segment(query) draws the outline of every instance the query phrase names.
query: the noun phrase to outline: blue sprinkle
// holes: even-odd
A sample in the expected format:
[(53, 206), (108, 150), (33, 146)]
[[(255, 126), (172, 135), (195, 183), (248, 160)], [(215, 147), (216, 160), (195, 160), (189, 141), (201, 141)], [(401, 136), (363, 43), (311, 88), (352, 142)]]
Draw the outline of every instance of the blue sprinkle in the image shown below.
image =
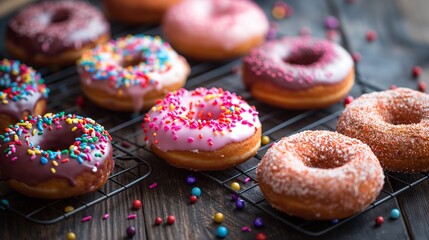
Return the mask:
[(1, 203), (0, 204), (0, 208), (1, 210), (5, 210), (6, 208), (3, 206), (7, 206), (8, 208), (9, 204), (9, 201), (7, 199), (3, 199), (0, 201)]
[(40, 120), (39, 122), (38, 120), (37, 127), (39, 131), (43, 131), (43, 124)]
[(48, 163), (48, 159), (44, 157), (41, 157), (41, 158), (40, 162), (44, 165)]

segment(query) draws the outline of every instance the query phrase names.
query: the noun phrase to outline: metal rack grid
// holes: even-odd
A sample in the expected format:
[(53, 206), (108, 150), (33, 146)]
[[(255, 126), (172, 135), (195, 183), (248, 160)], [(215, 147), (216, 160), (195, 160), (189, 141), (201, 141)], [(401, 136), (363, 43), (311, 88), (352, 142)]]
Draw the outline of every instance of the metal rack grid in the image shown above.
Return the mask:
[[(146, 178), (151, 173), (151, 166), (145, 159), (145, 154), (152, 154), (145, 146), (140, 126), (142, 115), (116, 114), (88, 104), (81, 107), (76, 105), (76, 98), (83, 96), (78, 83), (79, 79), (74, 66), (69, 66), (57, 71), (47, 68), (38, 69), (42, 74), (52, 92), (47, 107), (52, 111), (64, 111), (89, 116), (105, 126), (112, 135), (114, 140), (114, 147), (115, 169), (107, 184), (101, 189), (94, 193), (68, 199), (52, 201), (31, 199), (16, 193), (8, 191), (5, 183), (0, 178), (0, 199), (6, 199), (10, 202), (8, 206), (0, 201), (0, 208), (6, 208), (34, 222), (48, 224), (60, 221), (126, 190)], [(334, 130), (337, 119), (343, 109), (342, 105), (338, 104), (322, 110), (298, 111), (286, 111), (255, 101), (244, 88), (238, 71), (240, 64), (239, 60), (224, 62), (200, 62), (190, 61), (192, 68), (191, 75), (185, 87), (190, 90), (200, 86), (209, 87), (221, 87), (227, 90), (235, 92), (258, 109), (263, 127), (263, 135), (268, 136), (274, 141), (297, 132), (312, 129)], [(265, 200), (258, 187), (255, 171), (259, 162), (270, 145), (262, 146), (256, 155), (248, 161), (234, 168), (223, 171), (213, 172), (203, 172), (202, 174), (215, 181), (230, 191), (234, 192), (230, 187), (231, 181), (250, 179), (237, 194), (241, 198), (290, 227), (311, 236), (318, 236), (334, 229), (383, 203), (429, 178), (428, 174), (413, 174), (414, 181), (407, 180), (406, 175), (386, 172), (386, 182), (382, 192), (375, 202), (364, 211), (351, 217), (339, 221), (334, 224), (328, 221), (311, 221), (289, 216), (274, 209)], [(142, 33), (152, 35), (160, 34), (160, 28), (155, 26), (129, 27), (113, 23), (112, 28), (113, 38), (129, 34)], [(355, 97), (367, 92), (380, 90), (367, 81), (363, 81), (358, 75), (357, 82), (350, 94)], [(346, 36), (341, 28), (342, 45), (350, 51)], [(74, 206), (76, 210), (64, 214), (64, 206)], [(340, 17), (331, 1), (327, 1), (334, 15)], [(398, 187), (393, 190), (391, 181), (395, 181)], [(30, 199), (31, 205), (26, 204)], [(7, 21), (6, 17), (0, 21)]]

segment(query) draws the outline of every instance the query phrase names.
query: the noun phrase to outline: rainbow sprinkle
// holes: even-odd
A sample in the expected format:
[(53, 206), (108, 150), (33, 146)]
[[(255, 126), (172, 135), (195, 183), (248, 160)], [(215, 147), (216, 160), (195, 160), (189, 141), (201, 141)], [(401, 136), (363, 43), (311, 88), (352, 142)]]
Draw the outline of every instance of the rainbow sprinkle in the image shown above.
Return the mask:
[[(142, 87), (157, 84), (156, 75), (168, 71), (171, 67), (171, 55), (172, 49), (168, 43), (163, 41), (158, 35), (154, 37), (142, 35), (137, 35), (133, 36), (129, 35), (109, 42), (105, 44), (99, 45), (95, 48), (84, 53), (78, 62), (78, 66), (85, 72), (91, 76), (92, 80), (109, 81), (109, 85), (114, 88), (128, 87), (138, 85)], [(123, 66), (124, 63), (132, 63), (139, 62), (135, 65)]]
[(20, 63), (20, 61), (16, 60), (12, 60), (4, 59), (0, 61), (0, 88), (4, 89), (0, 93), (0, 101), (5, 105), (11, 101), (15, 102), (23, 100), (27, 100), (27, 97), (32, 95), (37, 92), (40, 92), (44, 98), (47, 98), (49, 93), (49, 89), (44, 85), (44, 81), (38, 73), (32, 68)]
[[(41, 165), (49, 165), (52, 174), (56, 174), (56, 168), (61, 164), (65, 164), (73, 160), (81, 164), (85, 161), (94, 163), (95, 167), (91, 170), (96, 171), (99, 164), (98, 159), (105, 154), (106, 143), (111, 142), (111, 137), (106, 130), (92, 119), (79, 116), (72, 114), (66, 114), (62, 112), (57, 114), (48, 113), (43, 116), (29, 116), (25, 119), (20, 121), (16, 124), (6, 129), (6, 133), (0, 135), (0, 146), (6, 143), (8, 147), (4, 150), (5, 157), (11, 159), (11, 161), (16, 161), (16, 156), (20, 154), (17, 148), (26, 148), (27, 155), (30, 160), (39, 159)], [(63, 131), (64, 136), (67, 136), (67, 129), (78, 129), (82, 134), (74, 139), (68, 148), (62, 149), (44, 149), (32, 142), (32, 137), (48, 134), (53, 131)], [(25, 158), (24, 154), (19, 158)]]

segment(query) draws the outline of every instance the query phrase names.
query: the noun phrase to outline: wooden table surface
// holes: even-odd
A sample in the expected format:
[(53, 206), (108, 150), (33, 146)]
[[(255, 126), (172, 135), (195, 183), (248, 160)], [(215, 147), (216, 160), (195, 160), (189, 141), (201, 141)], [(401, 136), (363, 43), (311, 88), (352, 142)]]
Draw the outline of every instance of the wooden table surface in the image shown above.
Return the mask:
[[(133, 225), (136, 229), (135, 239), (215, 239), (218, 225), (212, 221), (214, 213), (221, 212), (226, 216), (222, 225), (229, 229), (228, 239), (255, 239), (256, 234), (262, 232), (270, 239), (310, 239), (314, 238), (295, 230), (263, 211), (247, 203), (243, 210), (237, 210), (230, 198), (230, 191), (204, 174), (175, 168), (170, 166), (150, 153), (144, 146), (140, 127), (141, 117), (124, 114), (119, 119), (129, 124), (114, 134), (115, 141), (129, 140), (133, 146), (133, 153), (151, 165), (152, 170), (149, 176), (134, 186), (95, 205), (87, 208), (57, 223), (46, 225), (34, 223), (9, 210), (0, 211), (0, 239), (66, 239), (67, 232), (74, 232), (78, 239), (126, 239), (126, 228)], [(291, 17), (281, 20), (273, 20), (270, 11), (274, 1), (259, 1), (273, 21), (277, 23), (281, 35), (298, 35), (302, 27), (308, 27), (314, 37), (325, 37), (324, 19), (331, 14), (342, 20), (340, 42), (349, 52), (358, 52), (363, 56), (356, 69), (364, 88), (373, 87), (365, 90), (387, 89), (391, 84), (417, 89), (418, 80), (412, 78), (411, 70), (414, 65), (419, 65), (424, 69), (420, 81), (427, 82), (429, 57), (429, 2), (425, 0), (399, 0), (387, 1), (355, 0), (353, 4), (342, 0), (314, 1), (286, 0), (295, 10)], [(429, 200), (428, 181), (424, 182), (317, 238), (322, 239), (427, 239), (429, 235)], [(343, 107), (339, 104), (321, 111), (297, 112), (276, 109), (255, 101), (244, 89), (240, 81), (240, 75), (232, 71), (240, 65), (240, 60), (219, 63), (191, 62), (193, 72), (186, 88), (191, 89), (198, 86), (217, 86), (238, 92), (261, 112), (261, 118), (264, 133), (274, 140), (288, 134), (308, 128), (315, 129), (335, 129), (336, 115)], [(81, 109), (73, 105), (76, 97), (82, 95), (76, 83), (78, 81), (74, 66), (61, 70), (40, 69), (56, 96), (49, 103), (51, 111), (65, 110), (104, 119), (107, 128), (111, 129), (122, 122), (112, 121), (119, 114), (86, 105)], [(159, 26), (131, 27), (113, 23), (112, 32), (114, 36), (132, 33), (160, 34)], [(186, 178), (190, 174), (197, 178), (196, 186), (201, 188), (202, 194), (197, 203), (189, 204), (189, 198), (192, 187), (186, 184)], [(377, 32), (377, 40), (371, 43), (366, 42), (365, 34), (370, 28)], [(385, 189), (397, 189), (400, 183), (390, 176), (386, 181)], [(251, 223), (257, 217), (262, 217), (266, 226), (256, 230)], [(396, 220), (388, 219), (392, 208), (399, 208), (402, 216)], [(258, 159), (254, 158), (237, 169), (250, 169), (257, 164)], [(131, 210), (133, 199), (140, 199), (144, 206), (139, 210)], [(207, 173), (220, 179), (235, 170)], [(396, 175), (410, 183), (421, 175)], [(373, 220), (378, 216), (382, 216), (386, 219), (382, 226), (376, 227)], [(177, 221), (172, 225), (165, 224), (167, 215), (174, 215)], [(361, 94), (362, 86), (355, 86), (350, 94), (357, 96)], [(164, 224), (156, 227), (153, 220), (158, 216), (164, 219)], [(313, 124), (327, 116), (335, 116), (322, 124)], [(0, 23), (0, 28), (3, 33), (9, 14)], [(8, 192), (4, 182), (0, 182), (0, 193)], [(296, 116), (305, 116), (292, 124), (287, 121)], [(0, 56), (7, 56), (1, 39)], [(252, 232), (241, 232), (242, 226), (250, 226)], [(92, 221), (80, 222), (84, 216), (92, 216)], [(25, 203), (32, 206), (37, 200), (27, 199)], [(137, 214), (135, 219), (127, 220), (128, 214)], [(158, 183), (154, 189), (148, 188), (152, 183)], [(105, 213), (110, 214), (108, 219), (102, 220)], [(24, 199), (19, 195), (14, 199)]]

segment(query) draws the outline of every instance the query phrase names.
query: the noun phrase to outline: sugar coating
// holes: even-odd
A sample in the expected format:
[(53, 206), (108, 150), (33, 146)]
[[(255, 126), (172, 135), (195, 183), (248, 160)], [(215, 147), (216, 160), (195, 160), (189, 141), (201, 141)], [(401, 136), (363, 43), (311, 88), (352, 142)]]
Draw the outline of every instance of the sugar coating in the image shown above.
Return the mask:
[(369, 145), (383, 166), (392, 166), (400, 164), (403, 165), (401, 171), (419, 171), (420, 164), (424, 164), (429, 156), (429, 95), (414, 90), (403, 88), (397, 88), (397, 89), (371, 93), (362, 95), (349, 104), (340, 117), (337, 127), (337, 131), (349, 136), (357, 138)]
[(247, 84), (251, 84), (255, 81), (268, 81), (279, 87), (291, 90), (304, 90), (317, 85), (323, 85), (336, 84), (344, 80), (353, 68), (353, 61), (349, 53), (339, 45), (323, 39), (312, 38), (308, 36), (303, 37), (284, 37), (280, 39), (267, 42), (263, 45), (251, 51), (251, 53), (243, 59), (244, 68)]
[(144, 121), (142, 126), (145, 134), (145, 139), (149, 145), (155, 144), (162, 151), (178, 150), (189, 151), (213, 151), (222, 147), (231, 142), (240, 142), (249, 138), (260, 128), (261, 124), (258, 117), (258, 113), (253, 106), (249, 106), (247, 103), (234, 93), (231, 93), (220, 88), (198, 88), (192, 91), (188, 91), (184, 89), (168, 93), (164, 100), (155, 105), (145, 116)]
[(271, 147), (264, 156), (256, 171), (259, 182), (264, 182), (270, 186), (274, 192), (289, 197), (302, 199), (302, 202), (317, 200), (310, 203), (316, 208), (323, 208), (333, 212), (342, 209), (363, 209), (374, 200), (384, 185), (384, 174), (379, 162), (368, 146), (357, 139), (353, 139), (335, 132), (325, 131), (305, 131), (282, 139)]

